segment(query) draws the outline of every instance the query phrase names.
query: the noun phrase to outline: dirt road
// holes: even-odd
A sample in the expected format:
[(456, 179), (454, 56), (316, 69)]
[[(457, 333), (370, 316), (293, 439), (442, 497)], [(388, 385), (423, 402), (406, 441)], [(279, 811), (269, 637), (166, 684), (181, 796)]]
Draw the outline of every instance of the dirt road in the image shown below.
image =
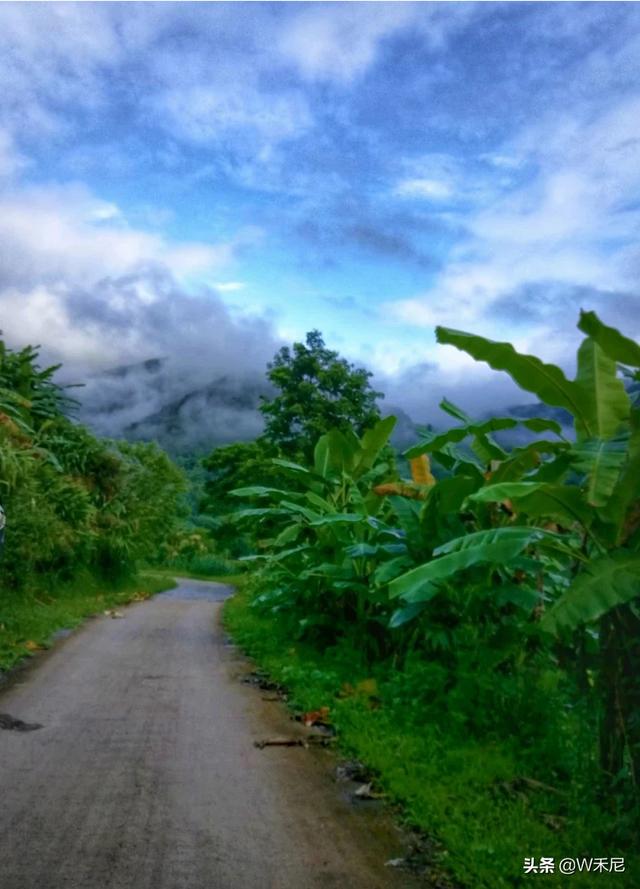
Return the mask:
[(331, 757), (326, 752), (292, 748), (257, 749), (253, 742), (268, 736), (290, 734), (293, 726), (281, 704), (262, 701), (264, 694), (241, 683), (238, 676), (247, 666), (225, 639), (214, 616), (228, 590), (220, 585), (184, 581), (178, 589), (125, 609), (123, 619), (97, 618), (55, 648), (0, 695), (0, 712), (43, 727), (31, 732), (0, 730), (0, 886), (4, 889), (346, 889), (379, 889), (415, 886), (411, 879), (383, 862), (402, 854), (399, 835), (380, 813), (354, 809), (333, 779)]

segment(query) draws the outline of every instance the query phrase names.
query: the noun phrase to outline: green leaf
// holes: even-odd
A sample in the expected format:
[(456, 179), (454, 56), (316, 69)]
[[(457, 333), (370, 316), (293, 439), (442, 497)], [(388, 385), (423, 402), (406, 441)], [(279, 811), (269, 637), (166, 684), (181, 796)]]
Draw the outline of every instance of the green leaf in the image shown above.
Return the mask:
[(346, 548), (345, 553), (352, 558), (376, 556), (380, 551), (380, 546), (375, 544), (362, 543), (358, 543)]
[(555, 459), (543, 462), (537, 470), (530, 472), (527, 476), (527, 481), (533, 481), (550, 483), (554, 484), (562, 482), (571, 470), (571, 455), (567, 447), (564, 449), (559, 449)]
[(352, 435), (348, 435), (337, 429), (332, 429), (319, 439), (314, 450), (314, 465), (316, 473), (325, 478), (350, 472), (354, 469), (355, 458), (359, 448), (359, 441)]
[(469, 499), (478, 502), (501, 502), (507, 500), (512, 501), (516, 512), (523, 512), (531, 517), (552, 519), (569, 528), (576, 521), (588, 528), (593, 519), (593, 513), (584, 499), (580, 489), (574, 486), (549, 484), (543, 482), (525, 481), (523, 482), (507, 482), (489, 485), (470, 495)]
[(610, 358), (617, 362), (634, 367), (640, 367), (640, 345), (623, 335), (616, 329), (604, 324), (593, 311), (581, 311), (578, 328), (594, 340), (606, 354)]
[(399, 521), (401, 527), (406, 535), (407, 543), (415, 549), (419, 549), (423, 544), (423, 538), (420, 525), (420, 521), (421, 503), (402, 497), (394, 495), (387, 498)]
[(565, 408), (586, 427), (588, 417), (586, 401), (583, 389), (574, 382), (567, 379), (561, 369), (554, 365), (544, 363), (536, 357), (518, 353), (510, 343), (497, 342), (464, 332), (442, 327), (436, 327), (436, 336), (438, 343), (452, 345), (468, 354), (476, 360), (487, 362), (493, 369), (507, 372), (521, 388), (534, 394), (546, 404)]
[(628, 450), (628, 460), (619, 477), (606, 505), (602, 510), (602, 518), (614, 526), (614, 542), (618, 545), (624, 541), (627, 531), (625, 524), (627, 514), (634, 504), (640, 497), (640, 411), (634, 410), (631, 416), (631, 435)]
[(236, 511), (230, 515), (230, 521), (239, 521), (248, 518), (258, 518), (266, 516), (278, 516), (289, 515), (289, 509), (265, 508), (249, 508)]
[(305, 551), (313, 549), (312, 545), (304, 544), (267, 556), (271, 562), (275, 562), (283, 560), (295, 554)]
[(356, 459), (355, 472), (358, 477), (372, 468), (381, 451), (387, 443), (392, 433), (397, 421), (395, 416), (389, 416), (378, 421), (373, 428), (366, 430), (360, 441), (361, 453)]
[(276, 494), (286, 496), (291, 496), (291, 492), (287, 492), (277, 488), (262, 486), (249, 486), (251, 487), (237, 488), (228, 492), (232, 496), (248, 498), (251, 497), (262, 497)]
[(631, 404), (622, 380), (618, 378), (616, 362), (605, 354), (593, 339), (589, 337), (583, 341), (578, 351), (578, 370), (575, 382), (582, 390), (584, 394), (583, 399), (584, 413), (581, 419), (576, 418), (576, 431), (579, 438), (606, 439), (613, 437), (629, 417)]
[(465, 424), (469, 424), (473, 422), (472, 418), (458, 406), (446, 398), (443, 398), (439, 404), (440, 409), (457, 419)]
[(507, 456), (507, 452), (495, 442), (490, 435), (478, 434), (472, 440), (471, 448), (484, 466), (488, 466), (494, 460), (502, 460)]
[(592, 560), (578, 575), (564, 594), (546, 614), (541, 622), (542, 627), (555, 633), (562, 628), (572, 630), (581, 624), (596, 620), (615, 606), (623, 604), (640, 595), (640, 553), (620, 551), (612, 555)]
[(432, 508), (437, 509), (445, 516), (458, 513), (467, 497), (478, 489), (485, 480), (481, 477), (473, 477), (461, 475), (444, 479), (434, 486), (429, 499), (423, 508), (425, 513)]
[(315, 518), (314, 520), (310, 522), (310, 526), (317, 527), (338, 524), (353, 524), (365, 521), (365, 516), (363, 515), (351, 513), (341, 513), (339, 514), (333, 514)]
[[(443, 433), (430, 435), (422, 441), (405, 451), (403, 455), (409, 459), (417, 457), (423, 454), (442, 450), (446, 445), (459, 443), (471, 435), (480, 436), (491, 432), (514, 428), (518, 425), (518, 421), (512, 418), (493, 418), (486, 421), (476, 423), (472, 422), (462, 427), (455, 427)], [(501, 451), (502, 456), (505, 453)]]
[(596, 439), (584, 440), (575, 444), (572, 450), (574, 468), (588, 476), (587, 500), (589, 504), (595, 507), (602, 507), (606, 504), (615, 487), (628, 456), (629, 434), (627, 430), (610, 440)]
[(424, 597), (434, 595), (430, 587), (439, 583), (450, 579), (458, 572), (480, 564), (501, 564), (513, 558), (523, 551), (527, 546), (544, 538), (546, 533), (536, 529), (521, 527), (510, 527), (478, 532), (450, 541), (435, 552), (444, 554), (410, 571), (391, 582), (389, 589), (391, 598), (401, 597), (407, 601), (424, 601)]
[(274, 546), (279, 547), (294, 542), (299, 536), (303, 527), (300, 523), (293, 523), (285, 528), (276, 538), (274, 542)]
[(505, 584), (499, 587), (496, 597), (496, 602), (498, 605), (513, 604), (529, 612), (540, 603), (540, 593), (536, 590), (522, 585), (514, 584)]
[(390, 629), (396, 629), (414, 619), (426, 609), (426, 601), (422, 602), (416, 602), (394, 611), (389, 621), (388, 625)]
[(549, 535), (541, 529), (522, 526), (507, 526), (477, 531), (452, 540), (434, 549), (434, 556), (446, 555), (467, 550), (474, 550), (479, 547), (501, 543), (505, 543), (514, 548), (514, 558), (527, 546), (533, 542), (538, 542)]
[(562, 436), (563, 432), (561, 424), (553, 420), (545, 418), (528, 418), (520, 421), (528, 429), (536, 433), (540, 432), (549, 431), (555, 432), (558, 436)]
[(520, 448), (516, 448), (511, 451), (507, 459), (503, 460), (491, 475), (491, 480), (493, 484), (520, 480), (525, 473), (543, 465), (550, 465), (550, 463), (542, 463), (541, 454), (559, 454), (567, 451), (570, 446), (569, 442), (561, 441), (538, 440)]
[(271, 462), (280, 467), (293, 471), (293, 472), (308, 475), (313, 475), (308, 468), (299, 464), (286, 460), (278, 458), (273, 458)]
[(414, 563), (412, 559), (406, 555), (402, 555), (385, 562), (378, 566), (374, 573), (374, 581), (377, 586), (381, 586), (387, 583), (391, 580), (397, 577)]
[(282, 500), (279, 505), (287, 509), (287, 513), (292, 513), (304, 516), (310, 523), (319, 518), (318, 513), (312, 510), (307, 508), (301, 504), (286, 500)]
[(490, 433), (511, 429), (522, 426), (532, 431), (552, 431), (561, 436), (562, 428), (556, 421), (540, 418), (532, 418), (521, 420), (510, 417), (496, 418), (478, 422), (471, 421), (462, 427), (455, 427), (441, 434), (428, 433), (421, 442), (407, 450), (404, 454), (408, 459), (419, 456), (424, 453), (433, 453), (441, 450), (448, 445), (459, 443), (470, 436), (474, 436), (473, 449), (484, 465), (493, 460), (503, 460), (508, 454), (490, 437)]
[(335, 507), (326, 499), (313, 492), (307, 492), (305, 496), (308, 501), (319, 510), (325, 513), (335, 513), (336, 511)]

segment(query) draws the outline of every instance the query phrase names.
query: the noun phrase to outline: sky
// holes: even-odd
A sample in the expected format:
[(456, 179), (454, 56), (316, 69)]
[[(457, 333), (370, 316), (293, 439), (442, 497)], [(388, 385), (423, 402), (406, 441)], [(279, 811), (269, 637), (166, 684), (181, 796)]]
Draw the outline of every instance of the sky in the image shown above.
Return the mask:
[(591, 309), (637, 338), (640, 326), (640, 3), (66, 3), (0, 3), (0, 326), (9, 345), (41, 344), (45, 360), (65, 362), (65, 373), (76, 379), (144, 359), (164, 357), (186, 378), (203, 381), (221, 373), (238, 382), (261, 373), (276, 349), (318, 327), (330, 347), (373, 372), (375, 384), (419, 421), (432, 420), (444, 395), (475, 413), (524, 400), (509, 381), (434, 340), (437, 323), (512, 342), (519, 348), (573, 370), (579, 308)]

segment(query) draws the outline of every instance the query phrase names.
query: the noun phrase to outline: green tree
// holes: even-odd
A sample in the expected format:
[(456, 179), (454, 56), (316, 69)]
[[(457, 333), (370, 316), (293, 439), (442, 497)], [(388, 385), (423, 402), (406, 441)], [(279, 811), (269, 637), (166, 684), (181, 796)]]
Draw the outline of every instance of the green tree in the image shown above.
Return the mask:
[(376, 402), (383, 395), (372, 388), (369, 382), (371, 374), (363, 368), (356, 367), (325, 346), (321, 333), (315, 329), (306, 334), (306, 343), (294, 343), (292, 348), (282, 347), (268, 366), (268, 378), (278, 392), (273, 399), (264, 399), (260, 409), (266, 419), (265, 436), (288, 457), (312, 460), (315, 442), (328, 430), (333, 428), (343, 430), (354, 428), (359, 435), (379, 421), (380, 415)]
[(6, 539), (0, 566), (0, 597), (13, 595), (17, 590), (69, 580), (84, 570), (111, 579), (135, 572), (137, 561), (149, 558), (172, 532), (180, 498), (185, 486), (183, 474), (155, 445), (115, 442), (99, 439), (69, 416), (74, 403), (54, 380), (57, 367), (39, 368), (37, 350), (31, 347), (12, 352), (0, 339), (0, 499), (7, 515)]

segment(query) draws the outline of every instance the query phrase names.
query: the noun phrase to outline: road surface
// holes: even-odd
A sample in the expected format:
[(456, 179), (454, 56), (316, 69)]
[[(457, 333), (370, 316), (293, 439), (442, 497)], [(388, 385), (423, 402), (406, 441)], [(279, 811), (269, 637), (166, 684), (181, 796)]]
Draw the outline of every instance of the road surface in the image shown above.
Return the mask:
[(266, 694), (239, 681), (249, 667), (226, 640), (216, 618), (221, 601), (230, 592), (222, 585), (183, 580), (177, 589), (123, 609), (124, 619), (96, 618), (47, 653), (0, 693), (0, 712), (43, 727), (27, 732), (0, 729), (0, 886), (4, 889), (317, 889), (382, 889), (415, 886), (410, 876), (384, 863), (403, 854), (400, 836), (384, 815), (353, 806), (333, 777), (333, 760), (328, 752), (293, 748), (256, 748), (253, 741), (304, 731), (288, 717), (282, 704), (263, 700)]

